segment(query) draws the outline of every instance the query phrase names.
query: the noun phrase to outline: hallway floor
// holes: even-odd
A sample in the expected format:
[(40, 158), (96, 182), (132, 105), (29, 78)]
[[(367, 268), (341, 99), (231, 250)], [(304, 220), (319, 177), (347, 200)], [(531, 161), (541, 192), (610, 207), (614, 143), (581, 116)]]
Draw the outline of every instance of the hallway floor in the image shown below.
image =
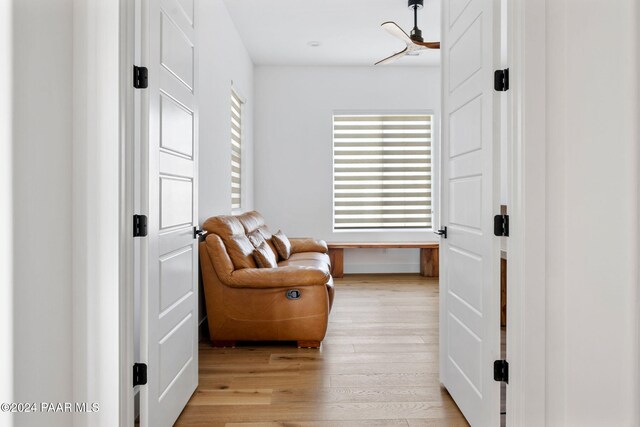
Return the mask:
[(200, 385), (177, 422), (176, 426), (221, 427), (377, 427), (464, 426), (468, 425), (449, 395), (438, 382), (438, 281), (416, 275), (350, 275), (336, 281), (336, 298), (326, 338), (320, 350), (297, 349), (293, 343), (256, 345), (246, 344), (234, 349), (214, 349), (206, 342), (200, 346)]

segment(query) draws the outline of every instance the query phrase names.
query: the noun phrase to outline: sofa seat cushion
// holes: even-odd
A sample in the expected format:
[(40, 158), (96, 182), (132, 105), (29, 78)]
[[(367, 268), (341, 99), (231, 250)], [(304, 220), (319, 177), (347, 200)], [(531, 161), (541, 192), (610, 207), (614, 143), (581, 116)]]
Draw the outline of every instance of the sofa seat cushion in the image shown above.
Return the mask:
[(293, 261), (302, 260), (314, 260), (321, 261), (330, 266), (330, 260), (328, 255), (323, 253), (315, 252), (301, 252), (299, 253), (295, 253), (290, 256), (289, 260)]
[(303, 267), (309, 267), (317, 269), (322, 271), (330, 275), (330, 269), (329, 265), (325, 262), (317, 260), (310, 259), (306, 259), (294, 260), (288, 259), (290, 260), (284, 260), (278, 263), (278, 267), (296, 266)]

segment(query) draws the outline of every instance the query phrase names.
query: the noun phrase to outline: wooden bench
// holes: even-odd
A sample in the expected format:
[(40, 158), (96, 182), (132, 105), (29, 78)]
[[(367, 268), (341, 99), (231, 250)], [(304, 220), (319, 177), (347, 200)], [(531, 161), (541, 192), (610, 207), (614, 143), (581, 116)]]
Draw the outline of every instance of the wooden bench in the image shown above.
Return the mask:
[(329, 255), (331, 262), (332, 271), (331, 273), (334, 278), (342, 278), (344, 275), (344, 249), (370, 248), (383, 249), (395, 248), (420, 249), (420, 272), (422, 276), (429, 277), (439, 277), (439, 243), (401, 242), (359, 243), (350, 243), (328, 243)]

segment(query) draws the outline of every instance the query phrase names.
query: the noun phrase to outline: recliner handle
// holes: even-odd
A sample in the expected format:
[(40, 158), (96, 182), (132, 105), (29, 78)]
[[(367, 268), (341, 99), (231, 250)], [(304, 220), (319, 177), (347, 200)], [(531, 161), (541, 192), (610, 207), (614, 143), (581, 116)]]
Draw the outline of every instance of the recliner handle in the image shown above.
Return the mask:
[(301, 298), (301, 291), (298, 289), (290, 289), (286, 291), (286, 298), (290, 300), (296, 300)]

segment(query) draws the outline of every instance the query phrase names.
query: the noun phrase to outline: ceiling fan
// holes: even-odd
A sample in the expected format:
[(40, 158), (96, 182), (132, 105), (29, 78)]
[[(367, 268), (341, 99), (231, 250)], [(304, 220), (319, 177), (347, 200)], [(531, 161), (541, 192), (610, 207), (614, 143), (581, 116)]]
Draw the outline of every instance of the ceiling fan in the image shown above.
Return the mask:
[(409, 35), (398, 25), (393, 21), (384, 22), (381, 26), (392, 35), (400, 39), (406, 43), (407, 47), (403, 50), (375, 63), (375, 65), (380, 65), (392, 62), (406, 55), (417, 55), (422, 51), (428, 49), (440, 49), (440, 42), (425, 42), (422, 37), (422, 33), (417, 24), (417, 11), (423, 7), (424, 0), (408, 0), (408, 6), (413, 9), (414, 15), (414, 27), (411, 31), (411, 35)]

